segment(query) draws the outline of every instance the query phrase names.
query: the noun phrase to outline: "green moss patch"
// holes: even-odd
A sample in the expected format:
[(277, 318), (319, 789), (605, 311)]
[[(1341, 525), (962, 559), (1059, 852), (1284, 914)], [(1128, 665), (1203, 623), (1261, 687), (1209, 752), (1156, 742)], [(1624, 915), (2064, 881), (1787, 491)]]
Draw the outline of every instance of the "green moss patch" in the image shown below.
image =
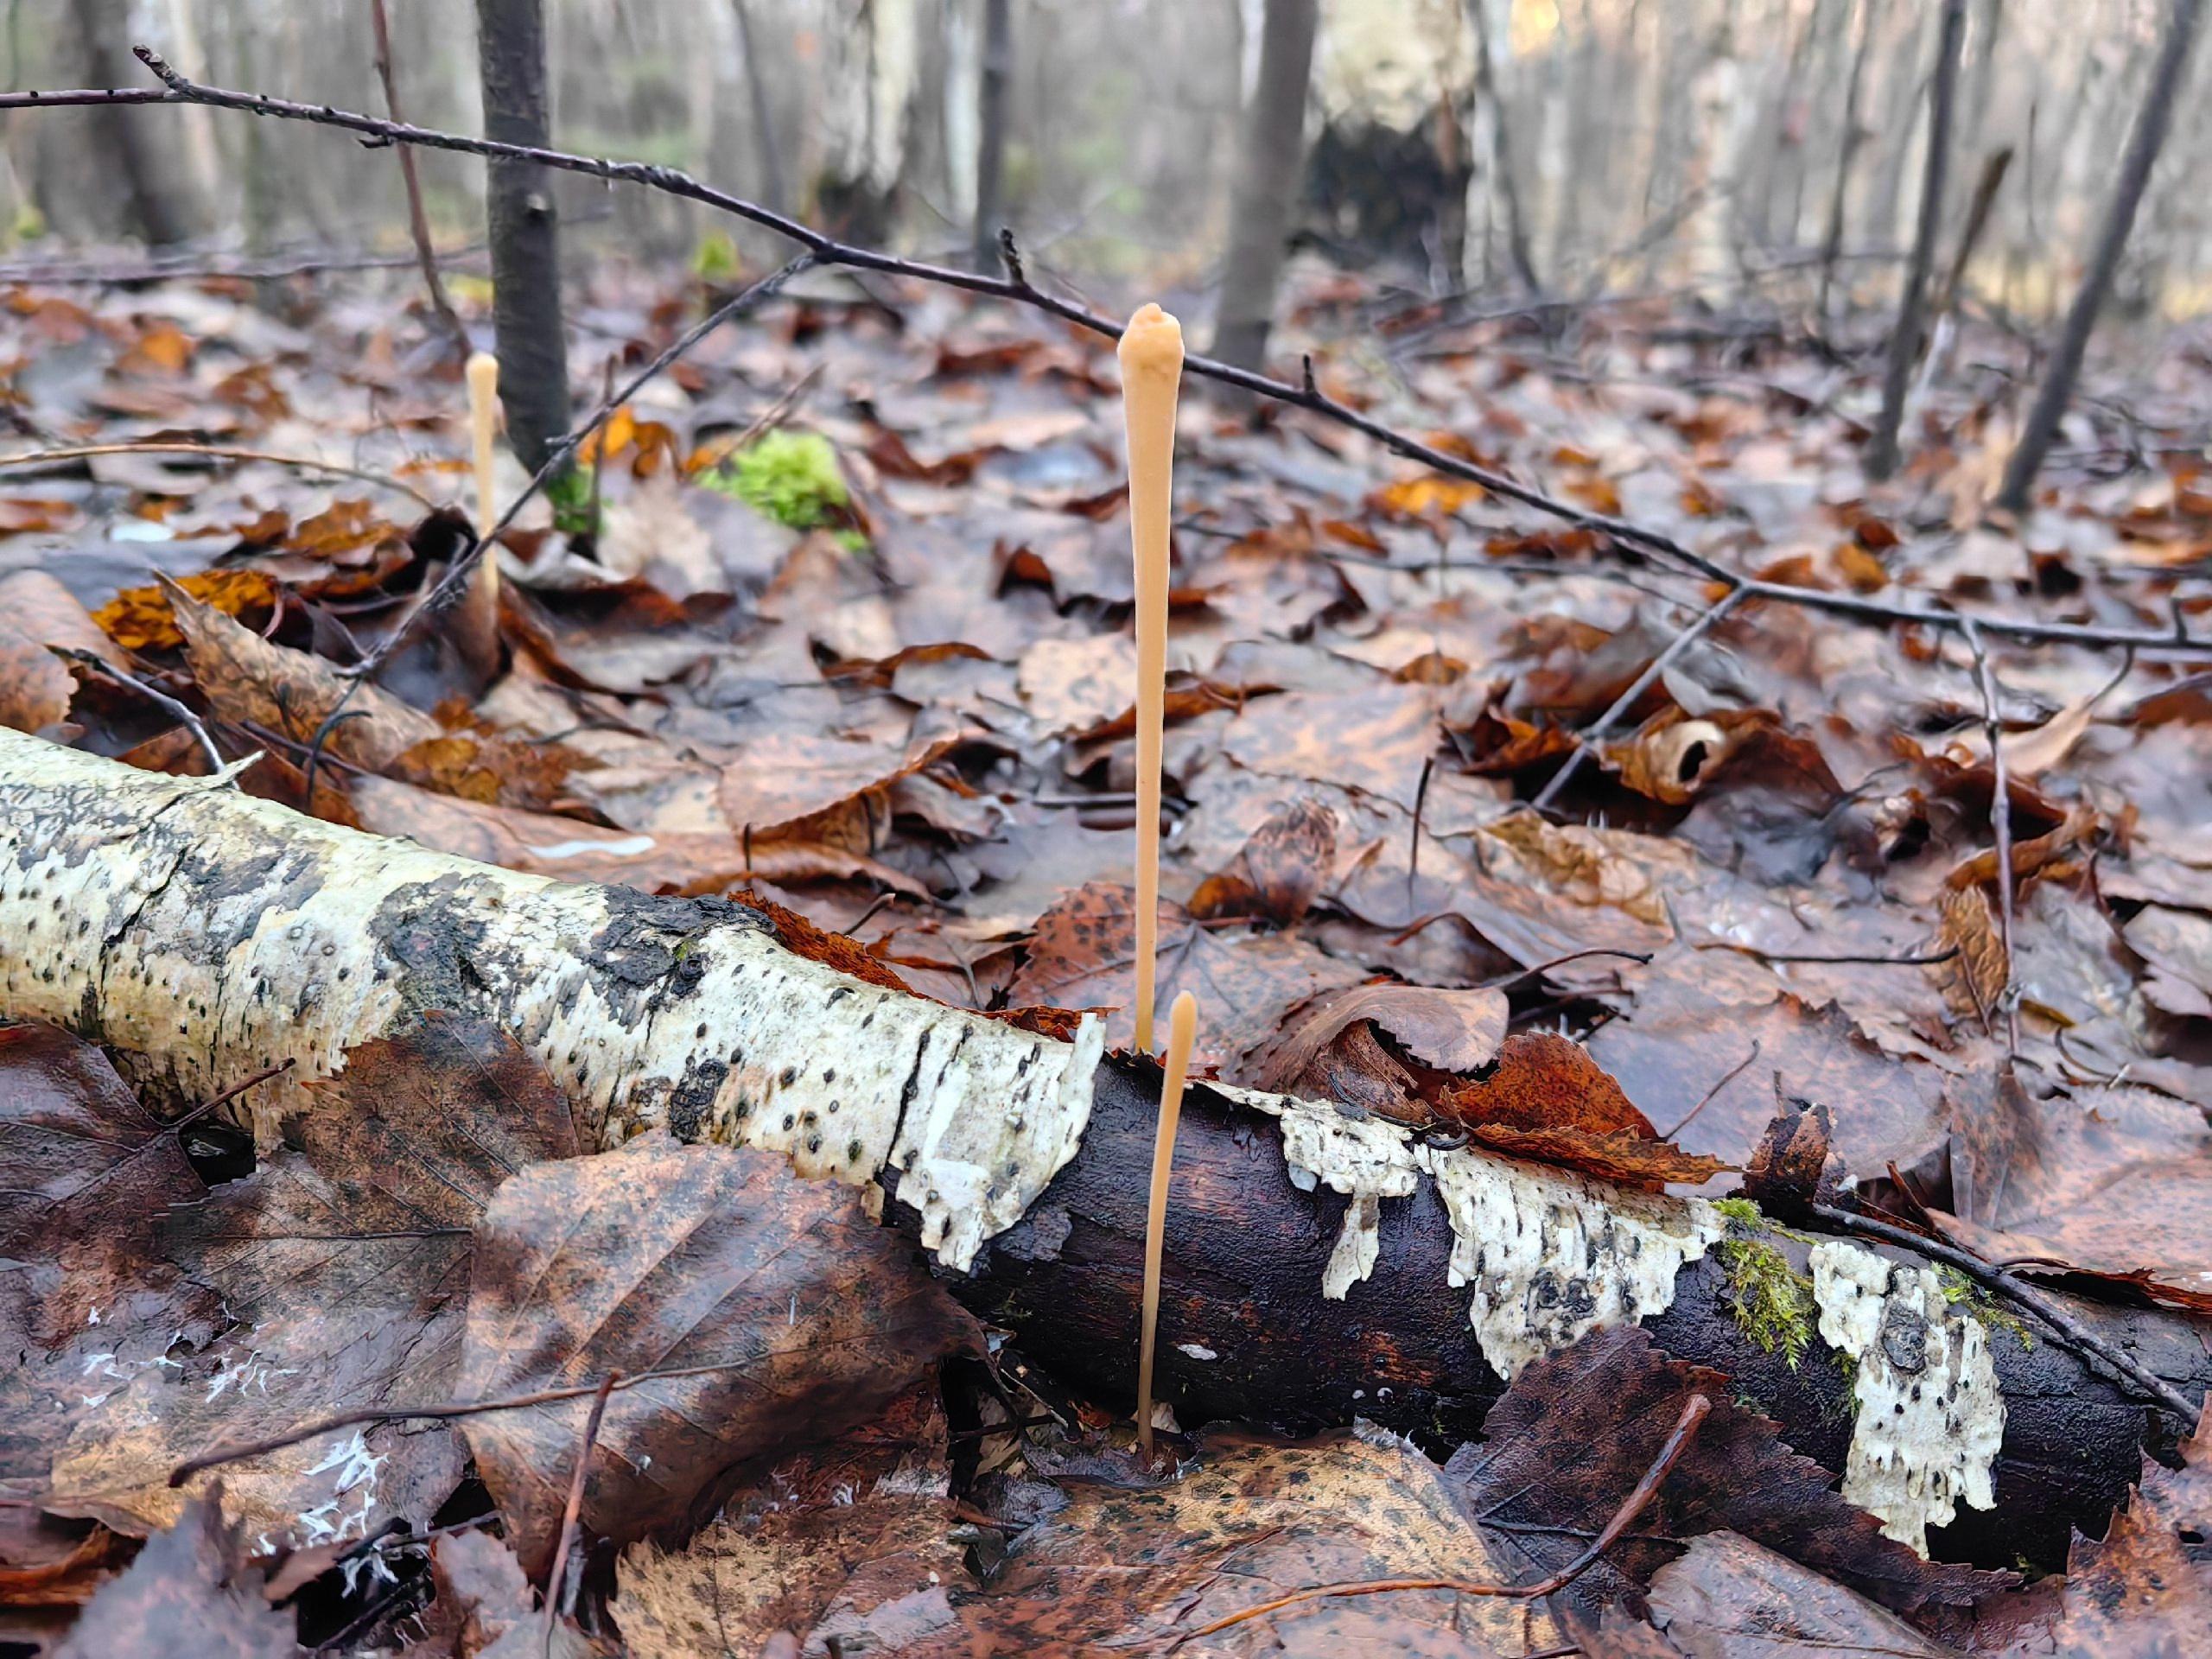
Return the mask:
[(741, 500), (790, 528), (810, 531), (838, 519), (851, 499), (834, 451), (828, 441), (816, 434), (772, 432), (734, 454), (700, 477), (705, 486)]
[(1728, 1280), (1726, 1300), (1741, 1332), (1764, 1353), (1781, 1353), (1794, 1371), (1811, 1344), (1819, 1316), (1810, 1277), (1796, 1273), (1779, 1250), (1754, 1238), (1731, 1237), (1719, 1242), (1714, 1249)]

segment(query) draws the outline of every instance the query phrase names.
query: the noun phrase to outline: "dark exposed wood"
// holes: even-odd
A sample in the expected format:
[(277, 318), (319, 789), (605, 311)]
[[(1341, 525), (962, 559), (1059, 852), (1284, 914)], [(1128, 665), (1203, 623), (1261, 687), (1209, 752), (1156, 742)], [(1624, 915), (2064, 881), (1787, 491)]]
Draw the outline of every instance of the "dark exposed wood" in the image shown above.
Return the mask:
[[(1318, 1288), (1348, 1200), (1325, 1189), (1309, 1195), (1290, 1183), (1274, 1126), (1200, 1086), (1185, 1097), (1167, 1226), (1157, 1391), (1186, 1427), (1217, 1419), (1247, 1419), (1296, 1433), (1363, 1418), (1411, 1434), (1435, 1452), (1474, 1437), (1504, 1384), (1482, 1357), (1467, 1319), (1469, 1292), (1446, 1283), (1452, 1234), (1433, 1185), (1383, 1205), (1376, 1274), (1339, 1302), (1322, 1300)], [(1134, 1387), (1145, 1208), (1158, 1076), (1112, 1064), (1102, 1069), (1084, 1145), (1014, 1230), (993, 1242), (974, 1275), (953, 1287), (981, 1314), (1014, 1331), (1020, 1353), (1067, 1384), (1126, 1402)], [(2127, 1395), (2051, 1339), (1993, 1330), (1990, 1344), (2009, 1413), (1992, 1512), (1969, 1510), (1934, 1540), (1934, 1553), (1990, 1566), (2063, 1563), (2071, 1527), (2097, 1534), (2139, 1471), (2140, 1437), (2155, 1419), (2166, 1447), (2180, 1425)], [(1845, 1370), (1817, 1340), (1795, 1370), (1748, 1338), (1726, 1307), (1726, 1269), (1711, 1255), (1683, 1269), (1673, 1307), (1645, 1325), (1666, 1352), (1727, 1372), (1742, 1395), (1778, 1421), (1794, 1448), (1840, 1471), (1852, 1430)], [(2056, 1297), (2078, 1321), (2194, 1397), (2212, 1385), (2211, 1325), (2177, 1314)], [(1777, 1231), (1764, 1238), (1803, 1270), (1805, 1239)], [(1218, 1358), (1194, 1360), (1178, 1344), (1210, 1347)]]
[(2198, 26), (2202, 0), (2174, 0), (2148, 89), (2139, 111), (2089, 262), (2064, 323), (2019, 442), (2009, 461), (1995, 504), (2014, 513), (2026, 510), (2034, 481), (2056, 437), (2099, 315), (2108, 295), (2138, 208), (2169, 129), (2176, 95)]

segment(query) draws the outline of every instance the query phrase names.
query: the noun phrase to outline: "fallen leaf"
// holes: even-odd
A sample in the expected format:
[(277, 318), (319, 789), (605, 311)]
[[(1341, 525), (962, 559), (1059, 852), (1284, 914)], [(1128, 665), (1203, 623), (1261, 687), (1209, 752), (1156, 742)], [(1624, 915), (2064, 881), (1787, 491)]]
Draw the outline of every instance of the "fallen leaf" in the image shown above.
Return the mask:
[[(1230, 937), (1193, 922), (1179, 907), (1162, 902), (1155, 996), (1163, 1007), (1184, 988), (1192, 991), (1202, 1010), (1193, 1065), (1235, 1073), (1248, 1049), (1276, 1033), (1286, 1011), (1322, 992), (1356, 984), (1364, 975), (1286, 935)], [(1128, 1047), (1134, 1040), (1135, 930), (1133, 892), (1119, 883), (1093, 882), (1070, 893), (1041, 916), (1008, 994), (1014, 1003), (1109, 1010), (1105, 1038), (1109, 1046)]]
[(270, 1609), (261, 1592), (261, 1572), (249, 1566), (236, 1529), (225, 1524), (219, 1494), (185, 1506), (172, 1528), (155, 1535), (128, 1570), (94, 1595), (74, 1627), (55, 1652), (54, 1659), (117, 1659), (133, 1655), (189, 1655), (192, 1659), (290, 1659), (298, 1652), (293, 1614)]
[[(706, 1518), (719, 1482), (752, 1460), (862, 1422), (925, 1367), (971, 1342), (969, 1321), (919, 1269), (912, 1246), (865, 1218), (859, 1194), (836, 1183), (799, 1179), (785, 1157), (749, 1149), (683, 1146), (656, 1134), (615, 1151), (525, 1171), (498, 1193), (479, 1227), (457, 1396), (475, 1401), (594, 1383), (609, 1374), (728, 1363), (728, 1369), (628, 1387), (608, 1398), (583, 1497), (583, 1524), (619, 1544), (683, 1530)], [(530, 1576), (546, 1573), (591, 1401), (575, 1400), (462, 1419), (463, 1430)]]
[(1953, 1650), (1926, 1638), (1896, 1614), (1803, 1566), (1732, 1532), (1720, 1530), (1691, 1540), (1682, 1557), (1660, 1568), (1652, 1579), (1649, 1599), (1652, 1618), (1675, 1649), (1690, 1659), (1840, 1659), (1872, 1653), (1906, 1659), (1940, 1659)]
[[(951, 1623), (903, 1651), (931, 1657), (983, 1651), (1143, 1651), (1264, 1600), (1325, 1585), (1401, 1577), (1443, 1577), (1511, 1581), (1514, 1561), (1461, 1517), (1436, 1466), (1411, 1445), (1386, 1435), (1336, 1432), (1287, 1446), (1233, 1432), (1208, 1434), (1183, 1479), (1137, 1491), (1072, 1484), (1067, 1507), (1020, 1535), (1000, 1575), (982, 1594), (961, 1599)], [(1352, 1610), (1320, 1599), (1255, 1618), (1185, 1649), (1225, 1655), (1389, 1652), (1474, 1655), (1544, 1649), (1560, 1643), (1560, 1629), (1541, 1603), (1409, 1591), (1357, 1598)], [(1457, 1640), (1434, 1647), (1440, 1632)]]
[(1494, 1550), (1530, 1579), (1560, 1569), (1577, 1556), (1589, 1534), (1604, 1526), (1651, 1465), (1693, 1395), (1703, 1395), (1711, 1408), (1630, 1534), (1564, 1594), (1586, 1606), (1603, 1605), (1637, 1589), (1693, 1535), (1729, 1528), (1901, 1612), (1935, 1604), (1966, 1604), (2011, 1583), (2011, 1576), (1924, 1560), (1909, 1547), (1883, 1535), (1878, 1521), (1832, 1491), (1833, 1475), (1780, 1442), (1777, 1424), (1738, 1402), (1735, 1385), (1719, 1371), (1665, 1357), (1646, 1331), (1633, 1325), (1595, 1331), (1572, 1347), (1530, 1363), (1484, 1421), (1483, 1442), (1461, 1446), (1445, 1465), (1444, 1478), (1464, 1513), (1485, 1529)]
[(67, 589), (44, 571), (22, 569), (0, 577), (0, 724), (35, 734), (66, 719), (78, 687), (70, 668), (48, 647), (54, 645), (90, 653), (119, 668), (122, 656)]
[[(117, 645), (136, 652), (175, 650), (185, 645), (185, 635), (178, 625), (170, 590), (158, 585), (124, 589), (94, 614), (94, 620)], [(174, 584), (194, 599), (228, 617), (242, 618), (264, 615), (276, 602), (276, 588), (266, 573), (251, 569), (224, 569), (182, 577)]]
[(2212, 1578), (2200, 1554), (2212, 1521), (2212, 1410), (2179, 1448), (2183, 1467), (2171, 1471), (2145, 1459), (2140, 1486), (2115, 1514), (2101, 1542), (2075, 1535), (2069, 1558), (2063, 1611), (2056, 1633), (2056, 1652), (2128, 1659), (2162, 1659), (2194, 1651), (2212, 1624)]
[(1200, 919), (1235, 916), (1263, 921), (1279, 929), (1296, 928), (1331, 874), (1335, 861), (1338, 819), (1325, 804), (1302, 796), (1274, 812), (1247, 842), (1228, 868), (1203, 880), (1187, 905), (1189, 913)]
[(1434, 753), (1440, 737), (1433, 693), (1417, 684), (1390, 684), (1349, 695), (1296, 692), (1249, 702), (1229, 727), (1222, 747), (1240, 765), (1254, 772), (1285, 779), (1319, 780), (1365, 792), (1411, 810), (1415, 805), (1423, 772)]

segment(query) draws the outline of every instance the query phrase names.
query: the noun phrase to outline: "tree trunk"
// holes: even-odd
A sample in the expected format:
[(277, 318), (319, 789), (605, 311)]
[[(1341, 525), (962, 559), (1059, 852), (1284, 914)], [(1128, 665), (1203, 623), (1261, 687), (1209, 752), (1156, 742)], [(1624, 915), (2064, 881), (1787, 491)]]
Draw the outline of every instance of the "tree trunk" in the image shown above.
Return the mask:
[[(962, 1298), (1014, 1331), (1025, 1353), (1075, 1387), (1125, 1398), (1131, 1372), (1158, 1070), (1104, 1060), (1095, 1018), (1067, 1044), (852, 978), (784, 949), (766, 916), (725, 899), (664, 898), (512, 873), (310, 820), (204, 779), (155, 774), (0, 730), (0, 1016), (49, 1020), (111, 1046), (143, 1088), (196, 1100), (288, 1057), (298, 1064), (245, 1105), (267, 1145), (310, 1079), (340, 1070), (349, 1050), (435, 1008), (507, 1029), (569, 1094), (588, 1135), (609, 1145), (648, 1128), (785, 1152), (802, 1173), (868, 1185), (953, 1274)], [(1929, 1389), (1923, 1435), (1899, 1439), (1923, 1407), (1902, 1380), (1848, 1367), (1816, 1339), (1794, 1366), (1738, 1322), (1728, 1223), (1706, 1202), (1630, 1192), (1543, 1166), (1425, 1146), (1401, 1127), (1293, 1098), (1200, 1085), (1185, 1105), (1168, 1229), (1160, 1392), (1186, 1423), (1229, 1415), (1299, 1429), (1364, 1417), (1442, 1446), (1472, 1436), (1510, 1372), (1598, 1326), (1641, 1321), (1668, 1354), (1719, 1368), (1807, 1455), (1863, 1472), (1876, 1449), (1902, 1446), (1894, 1493), (1870, 1500), (1908, 1529), (1924, 1517), (1902, 1490), (1977, 1465), (1994, 1476), (1993, 1509), (1963, 1516), (1938, 1544), (1982, 1560), (2063, 1560), (2070, 1526), (2096, 1531), (2136, 1476), (2147, 1413), (2054, 1341), (1948, 1301), (1916, 1255), (1758, 1228), (1827, 1311), (1842, 1269), (1885, 1299), (1881, 1326), (1916, 1320), (1910, 1352), (1969, 1354), (1972, 1380)], [(2212, 1381), (2202, 1320), (2061, 1299), (2075, 1318), (2191, 1394)], [(2162, 1449), (2183, 1425), (2158, 1417)]]
[(1313, 54), (1319, 15), (1318, 0), (1266, 0), (1257, 83), (1245, 112), (1234, 186), (1230, 236), (1212, 348), (1215, 357), (1255, 372), (1262, 367), (1304, 153), (1304, 134)]
[(747, 0), (731, 0), (753, 114), (764, 205), (779, 213), (787, 212), (790, 195), (772, 111), (768, 98), (763, 64)]
[[(537, 472), (569, 425), (569, 392), (561, 293), (556, 207), (550, 178), (528, 162), (487, 160), (487, 209), (500, 389), (510, 444), (526, 469)], [(494, 141), (543, 148), (550, 145), (545, 43), (541, 0), (476, 0), (485, 135)]]
[(1530, 296), (1543, 291), (1535, 270), (1512, 152), (1511, 123), (1500, 95), (1486, 0), (1466, 0), (1476, 37), (1475, 70), (1478, 92), (1487, 120), (1494, 193), (1503, 211), (1509, 253), (1517, 280)]
[(975, 268), (981, 271), (996, 270), (999, 263), (998, 236), (1004, 216), (1001, 194), (1009, 82), (1012, 70), (1011, 0), (986, 0), (979, 82), (976, 203), (972, 246)]
[[(137, 226), (149, 244), (158, 246), (186, 242), (209, 234), (215, 219), (207, 181), (194, 163), (194, 149), (168, 121), (173, 113), (118, 106), (93, 109), (86, 118), (113, 158), (116, 172), (130, 194)], [(130, 53), (134, 38), (128, 0), (79, 0), (68, 9), (74, 20), (85, 85), (99, 87), (143, 84), (145, 73)]]
[(2019, 443), (2010, 460), (1994, 505), (2012, 513), (2026, 512), (2034, 481), (2054, 440), (2082, 365), (2089, 337), (2110, 289), (2138, 207), (2170, 126), (2175, 97), (2197, 28), (2201, 0), (2174, 0), (2151, 81), (2131, 134), (2090, 260), (2045, 372)]
[(1927, 318), (1928, 283), (1940, 232), (1960, 56), (1965, 22), (1965, 0), (1944, 0), (1936, 62), (1930, 91), (1927, 147), (1915, 243), (1886, 363), (1881, 410), (1867, 446), (1864, 466), (1869, 478), (1878, 480), (1893, 475), (1899, 461), (1899, 432), (1912, 369), (1923, 346)]

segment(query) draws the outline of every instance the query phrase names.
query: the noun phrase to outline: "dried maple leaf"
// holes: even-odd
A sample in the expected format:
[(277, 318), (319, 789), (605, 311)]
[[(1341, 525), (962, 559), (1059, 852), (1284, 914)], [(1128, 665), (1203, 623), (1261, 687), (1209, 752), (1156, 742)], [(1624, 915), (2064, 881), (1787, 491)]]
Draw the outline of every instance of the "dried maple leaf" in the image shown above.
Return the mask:
[[(726, 1370), (635, 1384), (609, 1396), (584, 1493), (583, 1524), (620, 1543), (681, 1530), (709, 1514), (718, 1483), (742, 1465), (863, 1421), (929, 1364), (972, 1341), (970, 1321), (921, 1270), (911, 1244), (870, 1222), (850, 1188), (798, 1177), (785, 1157), (748, 1149), (683, 1146), (654, 1134), (616, 1151), (526, 1171), (498, 1193), (479, 1228), (457, 1395), (474, 1401), (594, 1383), (608, 1374), (728, 1363)], [(590, 1400), (575, 1400), (465, 1418), (462, 1427), (527, 1571), (536, 1579), (549, 1567)]]

